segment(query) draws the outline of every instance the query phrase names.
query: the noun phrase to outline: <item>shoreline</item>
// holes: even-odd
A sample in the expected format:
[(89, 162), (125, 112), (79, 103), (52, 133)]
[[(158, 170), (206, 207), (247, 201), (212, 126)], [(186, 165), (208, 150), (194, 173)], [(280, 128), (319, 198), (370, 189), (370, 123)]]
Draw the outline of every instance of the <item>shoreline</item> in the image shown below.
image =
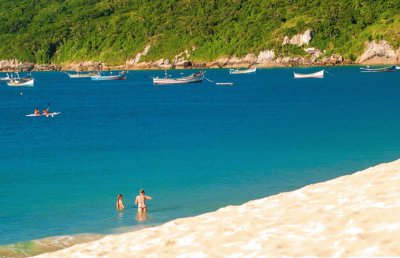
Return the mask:
[[(209, 70), (218, 69), (231, 69), (240, 68), (244, 69), (248, 67), (238, 66), (214, 67), (190, 67), (186, 68), (182, 67), (166, 68), (130, 68), (126, 69), (120, 66), (113, 66), (103, 70), (104, 72), (111, 71), (125, 70), (128, 71), (152, 71), (175, 70), (204, 70), (211, 69)], [(355, 63), (353, 64), (346, 64), (324, 65), (300, 65), (292, 66), (288, 65), (284, 66), (272, 66), (274, 65), (257, 66), (256, 65), (257, 69), (270, 69), (285, 68), (289, 69), (294, 68), (307, 68), (330, 67), (359, 67), (370, 66), (385, 67), (393, 65), (398, 67), (400, 64), (386, 64), (382, 63), (376, 64), (361, 64)], [(70, 72), (76, 71), (72, 69), (42, 69), (38, 70), (34, 69), (27, 71), (21, 71), (24, 72), (54, 72), (56, 71), (65, 73)], [(5, 70), (7, 71), (0, 70), (0, 73), (7, 73), (22, 72), (18, 70)], [(94, 71), (96, 70), (82, 70), (82, 72), (87, 72)]]
[(18, 242), (16, 243), (0, 245), (0, 257), (17, 257), (15, 258), (29, 257), (46, 253), (53, 252), (67, 248), (77, 244), (80, 244), (93, 241), (98, 240), (104, 237), (106, 235), (94, 234), (78, 234), (76, 235), (69, 235), (53, 236), (44, 238)]
[(400, 65), (399, 60), (394, 60), (383, 58), (372, 60), (368, 60), (361, 62), (354, 62), (347, 60), (343, 60), (337, 56), (333, 55), (334, 56), (324, 61), (313, 62), (307, 59), (295, 57), (277, 60), (273, 60), (263, 63), (240, 61), (233, 63), (228, 63), (225, 58), (222, 62), (221, 60), (204, 62), (197, 62), (187, 61), (191, 65), (179, 64), (158, 64), (157, 61), (140, 63), (131, 65), (124, 64), (116, 65), (109, 65), (95, 61), (87, 61), (58, 64), (38, 64), (27, 62), (21, 62), (15, 59), (9, 60), (0, 60), (0, 72), (4, 73), (11, 72), (26, 71), (24, 72), (51, 71), (59, 71), (63, 72), (72, 71), (97, 71), (100, 63), (104, 71), (111, 70), (145, 71), (162, 70), (174, 70), (211, 69), (218, 69), (247, 68), (253, 67), (262, 68), (273, 68), (320, 67), (336, 67), (359, 66), (379, 66)]
[(400, 248), (396, 240), (400, 235), (400, 222), (398, 218), (400, 211), (400, 160), (396, 160), (324, 182), (309, 185), (291, 192), (287, 192), (248, 202), (238, 206), (228, 206), (212, 212), (193, 217), (177, 219), (158, 226), (118, 235), (109, 235), (95, 241), (77, 245), (55, 252), (42, 254), (37, 257), (95, 257), (102, 256), (129, 257), (134, 253), (136, 257), (152, 256), (159, 257), (182, 255), (186, 257), (201, 256), (219, 257), (228, 256), (246, 257), (269, 256), (273, 257), (292, 256), (317, 256), (321, 257), (332, 256), (400, 256)]

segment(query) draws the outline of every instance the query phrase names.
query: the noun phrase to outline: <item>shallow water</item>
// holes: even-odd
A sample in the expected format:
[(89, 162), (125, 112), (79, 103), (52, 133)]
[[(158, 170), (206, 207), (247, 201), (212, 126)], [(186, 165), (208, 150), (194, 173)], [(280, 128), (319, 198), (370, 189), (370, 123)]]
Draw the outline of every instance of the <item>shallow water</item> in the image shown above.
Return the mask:
[[(234, 82), (234, 86), (217, 86), (207, 80), (200, 84), (167, 86), (153, 86), (150, 76), (163, 76), (163, 71), (130, 71), (126, 81), (93, 82), (88, 79), (69, 79), (64, 73), (46, 72), (34, 73), (36, 87), (20, 89), (0, 85), (0, 203), (0, 245), (10, 244), (53, 236), (73, 235), (82, 233), (99, 234), (117, 233), (162, 223), (178, 217), (191, 216), (285, 191), (296, 189), (305, 185), (330, 179), (399, 157), (400, 132), (400, 73), (360, 73), (358, 67), (327, 67), (328, 74), (325, 79), (293, 79), (293, 71), (311, 72), (322, 68), (259, 69), (255, 75), (230, 75), (226, 69), (207, 70), (207, 78), (217, 82)], [(141, 187), (154, 198), (149, 203), (149, 216), (145, 222), (137, 222), (133, 201)], [(49, 105), (51, 111), (63, 112), (54, 118), (26, 117), (36, 107), (43, 109)], [(115, 209), (115, 200), (118, 193), (124, 194), (125, 211), (119, 214)], [(189, 71), (171, 71), (171, 75), (178, 75)]]

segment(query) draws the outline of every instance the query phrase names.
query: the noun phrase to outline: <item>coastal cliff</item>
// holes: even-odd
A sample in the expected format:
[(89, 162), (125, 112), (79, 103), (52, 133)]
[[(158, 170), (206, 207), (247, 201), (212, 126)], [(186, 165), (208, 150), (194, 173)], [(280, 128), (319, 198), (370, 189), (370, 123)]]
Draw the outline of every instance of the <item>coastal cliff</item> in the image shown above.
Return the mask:
[(400, 48), (395, 50), (385, 41), (383, 40), (378, 42), (374, 41), (365, 43), (365, 50), (363, 54), (357, 59), (357, 63), (366, 64), (398, 64), (400, 60)]

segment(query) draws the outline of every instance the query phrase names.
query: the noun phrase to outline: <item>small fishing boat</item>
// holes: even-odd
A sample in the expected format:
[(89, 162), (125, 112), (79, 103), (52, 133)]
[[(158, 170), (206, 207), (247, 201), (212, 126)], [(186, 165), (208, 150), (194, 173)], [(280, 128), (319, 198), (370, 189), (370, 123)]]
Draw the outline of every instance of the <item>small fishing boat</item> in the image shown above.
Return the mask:
[(394, 72), (396, 70), (396, 66), (393, 65), (393, 66), (378, 68), (372, 68), (368, 66), (366, 67), (361, 67), (360, 70), (362, 72)]
[(251, 68), (247, 69), (244, 69), (246, 70), (240, 69), (230, 69), (229, 72), (231, 74), (252, 74), (256, 72), (257, 68)]
[(216, 82), (215, 84), (219, 86), (233, 86), (233, 82)]
[(98, 74), (95, 72), (84, 72), (68, 73), (66, 71), (66, 73), (69, 77), (70, 78), (89, 78), (93, 76), (95, 76)]
[(0, 81), (9, 81), (10, 79), (10, 77), (8, 73), (7, 74), (5, 77), (0, 77)]
[(170, 78), (167, 73), (165, 70), (165, 78), (153, 77), (153, 84), (156, 85), (164, 85), (179, 84), (198, 83), (202, 82), (204, 78), (205, 72), (206, 71), (201, 71), (196, 73), (190, 74), (192, 75), (176, 78)]
[(17, 75), (12, 75), (7, 83), (8, 86), (19, 87), (33, 87), (34, 85), (34, 79), (31, 74), (28, 75), (24, 77), (20, 77), (18, 73), (15, 74)]
[(314, 73), (305, 74), (299, 73), (294, 72), (294, 78), (324, 78), (324, 70), (319, 71)]
[(90, 76), (91, 80), (97, 81), (112, 80), (125, 80), (127, 75), (127, 71), (122, 71), (115, 75), (113, 75), (111, 71), (110, 74), (107, 75), (103, 72), (99, 72), (99, 73), (93, 76)]

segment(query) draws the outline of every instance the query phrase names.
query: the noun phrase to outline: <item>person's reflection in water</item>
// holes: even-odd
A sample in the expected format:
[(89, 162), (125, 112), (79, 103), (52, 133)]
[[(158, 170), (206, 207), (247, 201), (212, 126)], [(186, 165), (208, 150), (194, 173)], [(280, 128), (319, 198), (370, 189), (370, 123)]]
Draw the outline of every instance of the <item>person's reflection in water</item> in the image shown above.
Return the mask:
[(136, 216), (136, 220), (140, 222), (142, 222), (146, 220), (147, 220), (147, 212), (138, 212)]

